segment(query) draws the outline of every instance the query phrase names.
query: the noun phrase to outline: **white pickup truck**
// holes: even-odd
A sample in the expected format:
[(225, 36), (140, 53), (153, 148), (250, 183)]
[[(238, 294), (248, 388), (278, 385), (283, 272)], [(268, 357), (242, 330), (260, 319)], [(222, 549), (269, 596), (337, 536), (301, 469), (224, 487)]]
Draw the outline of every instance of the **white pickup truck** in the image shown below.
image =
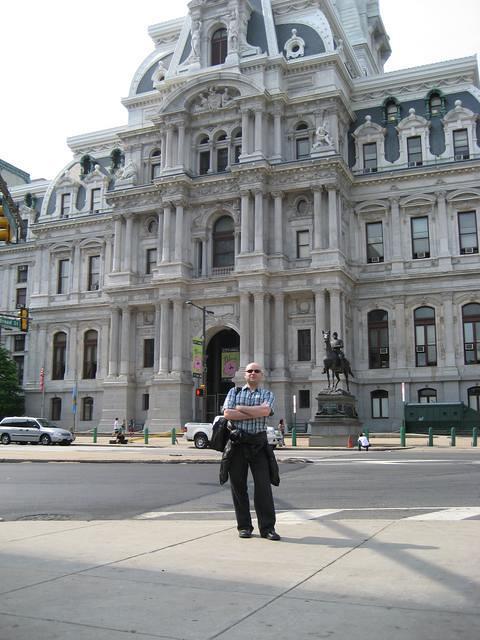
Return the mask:
[[(184, 434), (184, 438), (188, 441), (193, 441), (196, 448), (203, 449), (208, 447), (212, 432), (213, 424), (211, 423), (190, 422), (185, 424), (182, 430)], [(281, 434), (279, 430), (272, 426), (267, 426), (267, 437), (268, 441), (274, 448), (278, 445), (282, 445), (283, 443)]]

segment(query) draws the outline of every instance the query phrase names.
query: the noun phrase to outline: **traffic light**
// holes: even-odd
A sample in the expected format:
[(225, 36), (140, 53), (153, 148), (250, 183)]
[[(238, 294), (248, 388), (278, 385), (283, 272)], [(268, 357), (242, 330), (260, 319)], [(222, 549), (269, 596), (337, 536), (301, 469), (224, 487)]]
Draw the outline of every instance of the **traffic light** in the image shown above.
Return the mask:
[(204, 397), (206, 394), (206, 390), (205, 385), (200, 385), (195, 391), (195, 395), (198, 397)]
[(22, 307), (20, 310), (20, 330), (24, 332), (28, 332), (29, 318), (29, 312), (28, 308)]
[(4, 204), (2, 199), (0, 195), (0, 241), (9, 242), (10, 240), (10, 226), (7, 218), (5, 214)]

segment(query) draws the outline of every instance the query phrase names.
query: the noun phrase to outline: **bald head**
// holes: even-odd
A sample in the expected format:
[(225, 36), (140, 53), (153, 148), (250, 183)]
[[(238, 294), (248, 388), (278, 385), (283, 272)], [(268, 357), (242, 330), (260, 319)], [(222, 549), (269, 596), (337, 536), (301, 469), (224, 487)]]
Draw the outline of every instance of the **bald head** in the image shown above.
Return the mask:
[(245, 367), (245, 379), (248, 385), (253, 388), (257, 387), (260, 383), (263, 377), (263, 373), (261, 365), (255, 362), (252, 362)]

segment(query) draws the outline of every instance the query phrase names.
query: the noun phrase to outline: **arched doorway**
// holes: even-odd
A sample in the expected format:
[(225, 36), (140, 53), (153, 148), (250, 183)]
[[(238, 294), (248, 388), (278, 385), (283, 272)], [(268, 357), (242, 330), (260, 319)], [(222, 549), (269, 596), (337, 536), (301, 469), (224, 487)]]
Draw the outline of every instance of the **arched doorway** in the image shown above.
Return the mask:
[(233, 385), (232, 375), (234, 372), (234, 367), (227, 367), (225, 372), (225, 362), (239, 362), (239, 336), (237, 332), (232, 329), (224, 329), (213, 336), (207, 346), (206, 354), (207, 374), (207, 421), (211, 422), (215, 416), (219, 414), (221, 408), (224, 400), (229, 390)]

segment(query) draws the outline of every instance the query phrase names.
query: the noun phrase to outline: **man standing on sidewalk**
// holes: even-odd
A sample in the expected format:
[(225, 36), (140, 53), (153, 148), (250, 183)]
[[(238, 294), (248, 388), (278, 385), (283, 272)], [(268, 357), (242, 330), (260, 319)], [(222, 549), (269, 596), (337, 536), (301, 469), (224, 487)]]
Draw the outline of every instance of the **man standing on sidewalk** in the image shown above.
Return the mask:
[(254, 504), (261, 536), (272, 541), (281, 540), (275, 529), (275, 511), (270, 481), (270, 471), (267, 453), (266, 417), (273, 414), (274, 394), (259, 386), (263, 376), (261, 366), (255, 362), (246, 366), (245, 373), (246, 384), (239, 390), (235, 387), (230, 390), (224, 403), (224, 417), (233, 422), (234, 426), (230, 436), (233, 444), (229, 472), (232, 495), (240, 538), (251, 538), (253, 529), (251, 517), (247, 483), (248, 469), (250, 468), (254, 481)]

